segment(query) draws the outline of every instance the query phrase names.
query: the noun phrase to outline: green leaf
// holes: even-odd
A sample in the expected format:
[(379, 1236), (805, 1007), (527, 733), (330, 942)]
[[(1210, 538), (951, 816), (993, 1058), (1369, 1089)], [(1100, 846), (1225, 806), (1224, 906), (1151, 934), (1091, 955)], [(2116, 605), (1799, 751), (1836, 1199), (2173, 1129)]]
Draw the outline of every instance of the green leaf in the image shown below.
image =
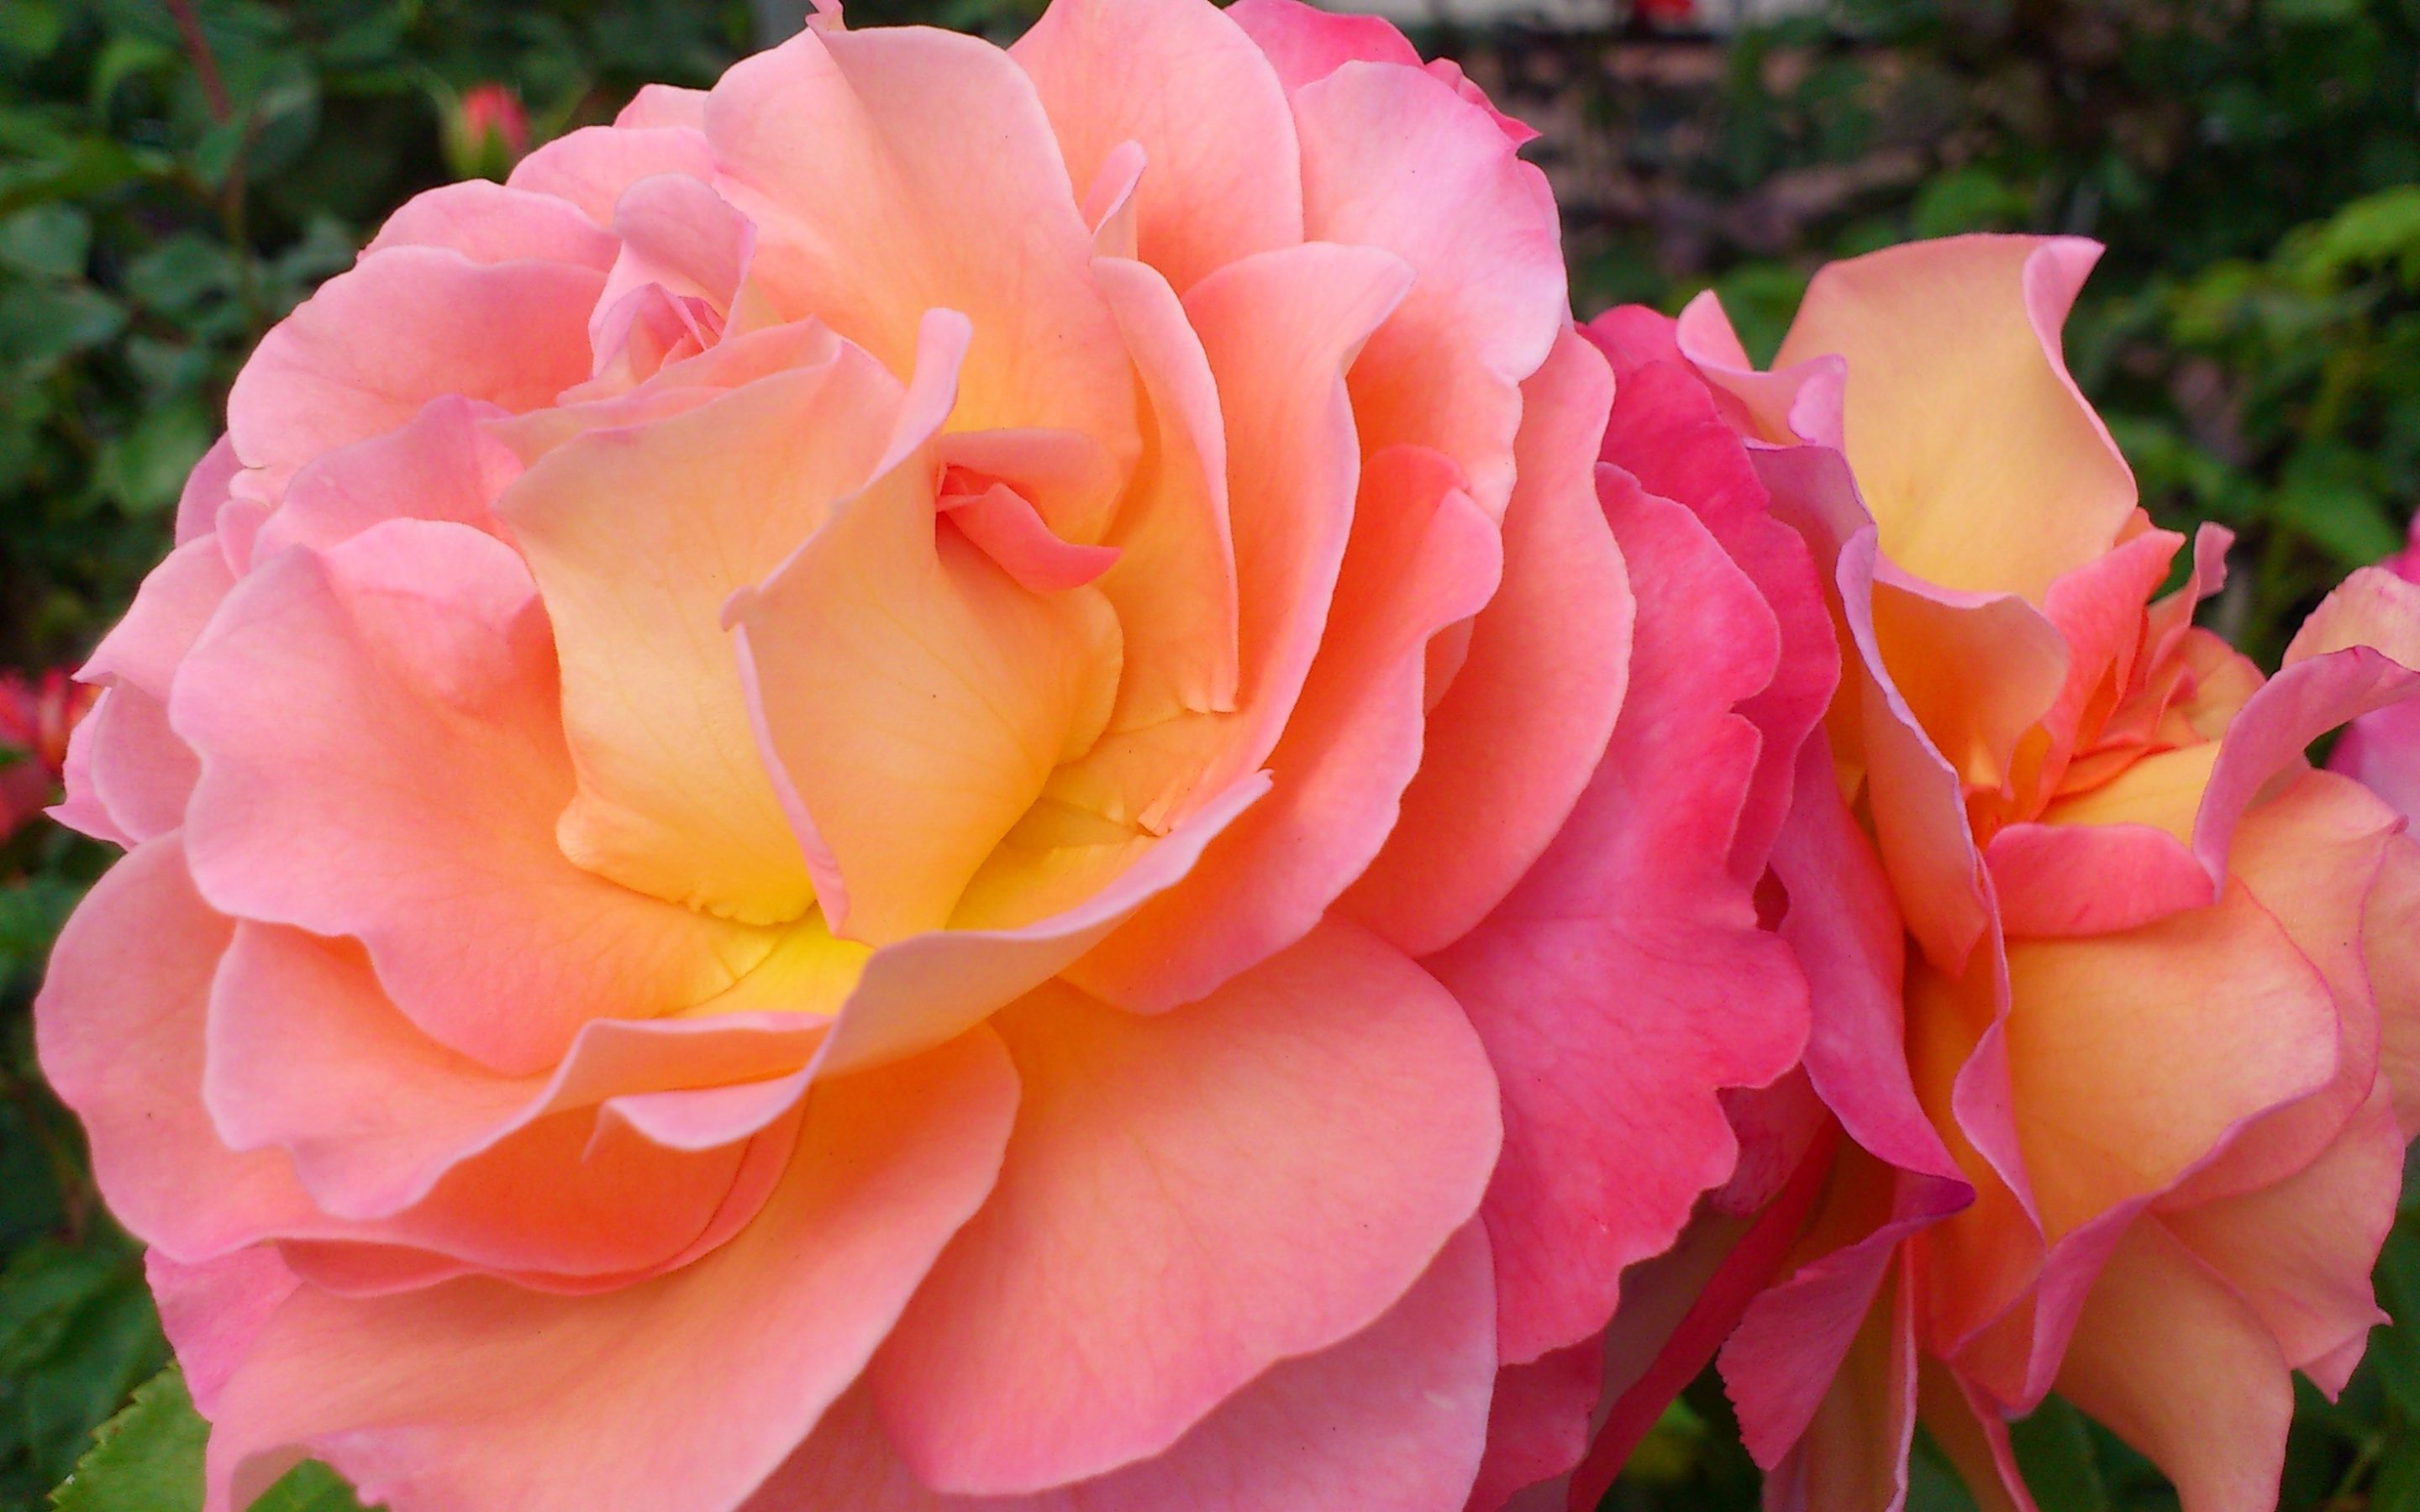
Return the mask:
[(84, 275), (90, 245), (91, 226), (87, 214), (73, 206), (53, 204), (31, 208), (0, 221), (0, 265), (32, 277), (57, 280), (73, 280)]
[(2404, 539), (2367, 474), (2362, 458), (2348, 447), (2321, 442), (2300, 447), (2287, 462), (2274, 502), (2276, 516), (2349, 568), (2370, 564), (2397, 552)]
[[(95, 1432), (95, 1444), (50, 1496), (54, 1512), (199, 1512), (203, 1496), (208, 1424), (196, 1413), (179, 1369), (172, 1365), (136, 1389), (130, 1404)], [(282, 1477), (251, 1504), (250, 1512), (363, 1512), (362, 1505), (342, 1479), (321, 1463), (306, 1460)]]
[(125, 325), (125, 313), (116, 301), (87, 285), (59, 286), (22, 284), (0, 291), (0, 362), (38, 369), (73, 353), (100, 346), (114, 337)]
[(131, 1404), (97, 1430), (94, 1445), (50, 1498), (56, 1512), (199, 1512), (203, 1498), (203, 1459), (209, 1427), (195, 1412), (179, 1369), (172, 1365), (135, 1390)]
[(2035, 1412), (2009, 1427), (2011, 1443), (2027, 1484), (2041, 1506), (2061, 1508), (2061, 1512), (2106, 1512), (2111, 1504), (2094, 1460), (2090, 1439), (2082, 1416), (2065, 1400), (2055, 1396), (2047, 1397)]
[(0, 0), (0, 49), (32, 58), (45, 57), (55, 49), (64, 35), (66, 19), (64, 7), (55, 0)]
[(212, 441), (214, 424), (195, 402), (163, 405), (144, 413), (132, 430), (104, 445), (95, 473), (95, 485), (130, 515), (153, 514), (174, 503), (190, 471)]
[(306, 1461), (290, 1472), (255, 1502), (248, 1512), (363, 1512), (362, 1504), (349, 1486), (334, 1473), (318, 1461)]

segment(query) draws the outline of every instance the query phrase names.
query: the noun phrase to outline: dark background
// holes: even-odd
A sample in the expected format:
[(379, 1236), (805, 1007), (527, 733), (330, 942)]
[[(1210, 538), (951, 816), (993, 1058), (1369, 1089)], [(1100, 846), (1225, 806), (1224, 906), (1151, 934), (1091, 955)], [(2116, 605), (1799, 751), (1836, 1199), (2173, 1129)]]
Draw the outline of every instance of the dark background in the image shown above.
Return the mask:
[[(2068, 335), (2071, 362), (2129, 455), (2162, 524), (2218, 519), (2240, 532), (2232, 579), (2205, 617), (2265, 662), (2328, 582), (2398, 545), (2420, 474), (2420, 0), (1844, 0), (1823, 15), (1720, 38), (1690, 31), (1683, 0), (1582, 31), (1428, 29), (1422, 46), (1457, 56), (1500, 102), (1547, 133), (1530, 151), (1557, 180), (1580, 314), (1625, 300), (1675, 308), (1699, 286), (1717, 286), (1753, 350), (1770, 352), (1815, 265), (1901, 239), (1984, 228), (2085, 233), (2110, 246)], [(228, 379), (256, 339), (410, 193), (478, 166), (479, 144), (447, 136), (463, 92), (494, 81), (519, 93), (540, 138), (609, 116), (640, 82), (706, 83), (752, 42), (746, 0), (0, 0), (0, 675), (76, 663), (163, 550), (181, 477), (215, 434)], [(39, 1084), (25, 1010), (56, 924), (107, 856), (37, 819), (0, 845), (0, 1508), (38, 1508), (133, 1389), (165, 1362), (134, 1251), (95, 1202), (73, 1126)], [(2420, 1333), (2384, 1329), (2340, 1404), (2304, 1393), (2284, 1497), (2299, 1512), (2420, 1512)], [(1643, 1447), (1609, 1506), (1712, 1512), (1755, 1505), (1755, 1483), (1714, 1383), (1700, 1381)], [(2055, 1402), (2018, 1431), (2044, 1512), (2175, 1507), (2149, 1467)], [(1024, 0), (851, 0), (853, 23), (918, 20), (1012, 36), (1032, 13)], [(2382, 1304), (2420, 1319), (2420, 1218), (2399, 1230), (2381, 1268)], [(1920, 1450), (1916, 1512), (1970, 1504)], [(178, 1512), (181, 1492), (115, 1504), (87, 1493), (85, 1509)], [(343, 1505), (325, 1485), (294, 1483), (287, 1507)]]

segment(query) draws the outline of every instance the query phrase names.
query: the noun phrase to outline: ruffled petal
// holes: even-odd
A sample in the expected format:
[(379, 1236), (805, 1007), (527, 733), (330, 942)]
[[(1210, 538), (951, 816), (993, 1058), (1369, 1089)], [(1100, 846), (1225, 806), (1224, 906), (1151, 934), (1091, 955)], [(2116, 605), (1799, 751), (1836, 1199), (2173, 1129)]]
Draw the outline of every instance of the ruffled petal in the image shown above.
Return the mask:
[(1730, 842), (1758, 748), (1756, 730), (1731, 711), (1770, 681), (1777, 648), (1773, 618), (1754, 590), (1684, 508), (1642, 493), (1625, 473), (1601, 471), (1608, 517), (1630, 566), (1638, 609), (1629, 695), (1595, 778), (1546, 855), (1487, 921), (1427, 963), (1469, 1011), (1503, 1079), (1507, 1146), (1484, 1211), (1497, 1258), (1501, 1343), (1507, 1360), (1527, 1360), (1595, 1333), (1614, 1307), (1621, 1268), (1668, 1246), (1699, 1194), (1730, 1175), (1737, 1149), (1715, 1091), (1773, 1081), (1799, 1056), (1807, 1032), (1805, 985), (1780, 939), (1759, 928), (1750, 888), (1729, 874)]
[(2109, 435), (2069, 375), (2060, 351), (2060, 327), (2100, 249), (2081, 239), (1973, 236), (1907, 245), (1829, 265), (1817, 275), (1774, 364), (1777, 370), (1829, 355), (1847, 360), (1846, 454), (1882, 532), (1882, 550), (1898, 566), (1943, 588), (2016, 593), (2040, 603), (2053, 579), (2107, 552), (2136, 505), (2133, 479)]
[(246, 918), (362, 939), (395, 1001), (436, 1040), (508, 1072), (527, 1072), (557, 1061), (581, 1025), (600, 1016), (644, 1016), (688, 1007), (721, 992), (772, 947), (770, 938), (629, 892), (575, 867), (557, 848), (552, 830), (573, 784), (557, 718), (553, 651), (527, 569), (501, 542), (458, 524), (392, 520), (325, 552), (287, 551), (240, 583), (180, 672), (171, 718), (204, 761), (188, 824), (196, 878), (220, 907)]
[(556, 829), (566, 854), (583, 867), (659, 898), (761, 924), (797, 918), (815, 903), (814, 883), (756, 747), (735, 640), (721, 621), (726, 601), (767, 577), (822, 527), (835, 501), (859, 490), (879, 459), (903, 394), (899, 384), (856, 347), (842, 347), (823, 365), (769, 376), (656, 424), (594, 431), (542, 457), (498, 505), (535, 578), (553, 629), (563, 686), (563, 720), (579, 787)]
[(1040, 1489), (1159, 1454), (1249, 1380), (1278, 1361), (1328, 1347), (1366, 1327), (1397, 1302), (1476, 1207), (1497, 1148), (1497, 1092), (1483, 1052), (1450, 997), (1389, 947), (1350, 925), (1330, 924), (1202, 1002), (1156, 1017), (1125, 1014), (1060, 987), (1038, 994), (999, 1019), (1027, 1088), (1016, 1137), (994, 1198), (936, 1269), (877, 1361), (873, 1383), (883, 1421), (919, 1478), (938, 1489), (987, 1495)]
[(1434, 952), (1465, 933), (1497, 904), (1545, 850), (1596, 768), (1625, 693), (1634, 609), (1626, 567), (1596, 497), (1590, 455), (1611, 398), (1608, 372), (1577, 335), (1567, 332), (1545, 365), (1525, 385), (1518, 480), (1503, 523), (1503, 584), (1472, 625), (1467, 653), (1442, 697), (1433, 677), (1423, 749), (1385, 848), (1343, 899), (1344, 910), (1412, 954)]
[(299, 1291), (270, 1322), (222, 1398), (209, 1446), (210, 1512), (242, 1506), (305, 1452), (325, 1458), (355, 1483), (365, 1501), (403, 1507), (504, 1506), (544, 1512), (606, 1505), (736, 1504), (781, 1463), (854, 1379), (933, 1258), (990, 1189), (1015, 1112), (1016, 1078), (994, 1039), (978, 1035), (888, 1071), (830, 1083), (812, 1106), (784, 1176), (757, 1218), (716, 1252), (665, 1276), (596, 1296), (552, 1298), (493, 1280), (466, 1279), (385, 1298), (349, 1298)]
[(1140, 148), (1144, 165), (1131, 201), (1139, 256), (1181, 291), (1237, 257), (1300, 242), (1304, 232), (1299, 152), (1284, 90), (1263, 52), (1222, 11), (1202, 0), (1056, 0), (1009, 53), (1032, 78), (1074, 183), (1091, 184), (1112, 150), (1130, 141)]

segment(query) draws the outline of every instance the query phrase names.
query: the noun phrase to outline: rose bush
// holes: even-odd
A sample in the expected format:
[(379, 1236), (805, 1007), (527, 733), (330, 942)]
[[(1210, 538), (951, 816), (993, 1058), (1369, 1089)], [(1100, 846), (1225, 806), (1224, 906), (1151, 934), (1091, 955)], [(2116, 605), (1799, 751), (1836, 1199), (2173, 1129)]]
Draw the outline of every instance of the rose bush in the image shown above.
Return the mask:
[(307, 1453), (397, 1512), (1040, 1505), (1106, 1508), (1495, 1505), (1580, 1457), (1622, 1268), (1665, 1247), (1736, 1155), (1719, 1093), (1781, 1075), (1805, 1041), (1806, 984), (1755, 898), (1836, 666), (1811, 557), (1789, 532), (1593, 468), (1614, 391), (1606, 362), (1571, 328), (1553, 205), (1514, 123), (1388, 27), (1271, 0), (1063, 0), (1012, 50), (935, 31), (816, 28), (696, 92), (659, 88), (487, 182), (424, 194), (258, 347), (178, 510), (178, 544), (83, 673), (106, 689), (70, 750), (65, 820), (130, 849), (65, 931), (36, 1013), (44, 1070), (86, 1124), (101, 1192), (136, 1235), (209, 1439), (209, 1506), (236, 1507)]
[[(2420, 663), (2420, 591), (2379, 570), (2360, 573), (2317, 611), (2271, 679), (2191, 618), (2224, 576), (2226, 532), (2208, 527), (2193, 548), (2138, 510), (2131, 473), (2063, 366), (2058, 329), (2098, 251), (2079, 240), (1980, 237), (1892, 248), (1819, 274), (1770, 373), (1753, 371), (1712, 295), (1674, 320), (1629, 309), (1596, 323), (1621, 385), (1606, 455), (1665, 456), (1683, 495), (1748, 492), (1795, 525), (1823, 563), (1846, 672), (1826, 721), (1829, 772), (1814, 747), (1773, 860), (1814, 1007), (1804, 1076), (1736, 1104), (1764, 1187), (1711, 1208), (1632, 1300), (1673, 1296), (1647, 1331), (1667, 1378), (1721, 1347), (1723, 1372), (1773, 1506), (1842, 1512), (1903, 1504), (1912, 1431), (1921, 1418), (1985, 1508), (2032, 1508), (2005, 1426), (2057, 1391), (2161, 1465), (2192, 1512), (2273, 1506), (2298, 1370), (2333, 1395), (2380, 1320), (2368, 1274), (2392, 1219), (2420, 1094), (2420, 854), (2389, 807), (2350, 780), (2310, 768), (2304, 748), (2338, 722), (2409, 696)], [(1639, 1430), (1635, 1411), (1615, 1413), (1601, 1462)]]

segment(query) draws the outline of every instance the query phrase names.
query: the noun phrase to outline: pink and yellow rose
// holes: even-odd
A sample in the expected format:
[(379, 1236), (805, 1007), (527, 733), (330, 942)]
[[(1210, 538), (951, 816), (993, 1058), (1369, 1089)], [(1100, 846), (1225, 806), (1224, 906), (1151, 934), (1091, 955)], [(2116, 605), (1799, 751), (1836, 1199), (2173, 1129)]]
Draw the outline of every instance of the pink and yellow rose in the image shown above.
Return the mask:
[(1986, 1509), (2032, 1508), (2006, 1428), (2055, 1391), (2110, 1427), (2173, 1477), (2188, 1512), (2252, 1512), (2273, 1504), (2296, 1371), (2338, 1390), (2378, 1320), (2367, 1274), (2394, 1214), (2405, 1144), (2420, 1119), (2420, 854), (2386, 803), (2304, 758), (2316, 736), (2420, 685), (2420, 591), (2381, 571), (2360, 573), (2317, 611), (2270, 679), (2192, 618), (2224, 576), (2226, 532), (2209, 527), (2195, 544), (2149, 522), (2123, 460), (2064, 368), (2058, 331), (2098, 252), (2076, 240), (1979, 237), (1892, 249), (1820, 273), (1770, 373), (1753, 371), (1711, 295), (1673, 320), (1628, 310), (1597, 322), (1621, 385), (1607, 454), (1695, 457), (1681, 494), (1754, 488), (1823, 562), (1845, 676), (1825, 720), (1830, 770), (1802, 782), (1774, 854), (1779, 923), (1809, 977), (1814, 1014), (1803, 1083), (1739, 1102), (1743, 1136), (1776, 1178), (1747, 1202), (1712, 1206), (1639, 1296), (1671, 1286), (1683, 1321), (1645, 1331), (1666, 1375), (1715, 1348), (1773, 1507), (1846, 1512), (1902, 1505), (1912, 1430), (1922, 1420)]
[(1492, 1507), (1580, 1458), (1623, 1268), (1663, 1249), (1735, 1160), (1721, 1092), (1780, 1076), (1806, 1040), (1805, 981), (1755, 900), (1837, 668), (1811, 556), (1787, 529), (1595, 469), (1615, 384), (1569, 318), (1554, 207), (1516, 125), (1388, 27), (1272, 0), (1061, 0), (1013, 50), (935, 31), (816, 28), (696, 92), (659, 88), (485, 181), (424, 194), (259, 346), (178, 511), (178, 543), (83, 674), (107, 690), (79, 733), (65, 818), (130, 849), (66, 930), (37, 1011), (43, 1066), (88, 1128), (102, 1192), (136, 1234), (210, 1440), (210, 1507), (238, 1507), (302, 1455), (322, 1456), (392, 1510)]

